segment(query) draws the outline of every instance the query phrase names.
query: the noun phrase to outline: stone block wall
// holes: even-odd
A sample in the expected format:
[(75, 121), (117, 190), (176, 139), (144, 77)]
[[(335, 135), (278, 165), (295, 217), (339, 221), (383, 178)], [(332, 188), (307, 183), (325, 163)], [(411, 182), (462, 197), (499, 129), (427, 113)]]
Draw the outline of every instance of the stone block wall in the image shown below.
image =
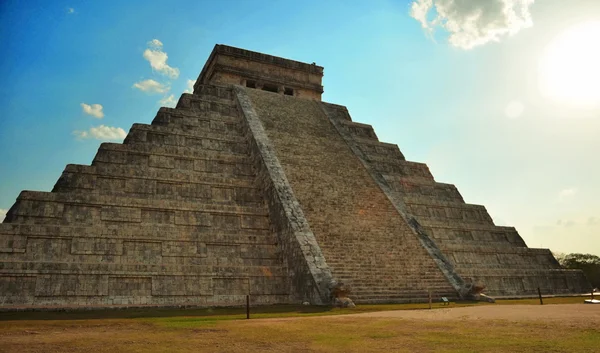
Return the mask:
[(113, 305), (117, 304), (194, 305), (242, 305), (248, 292), (254, 304), (288, 303), (290, 299), (290, 286), (276, 235), (272, 232), (268, 209), (261, 189), (256, 180), (256, 170), (251, 159), (243, 121), (230, 87), (198, 86), (194, 95), (184, 93), (175, 109), (161, 108), (151, 125), (134, 124), (123, 144), (103, 143), (91, 165), (68, 165), (51, 192), (22, 191), (0, 228), (0, 305)]

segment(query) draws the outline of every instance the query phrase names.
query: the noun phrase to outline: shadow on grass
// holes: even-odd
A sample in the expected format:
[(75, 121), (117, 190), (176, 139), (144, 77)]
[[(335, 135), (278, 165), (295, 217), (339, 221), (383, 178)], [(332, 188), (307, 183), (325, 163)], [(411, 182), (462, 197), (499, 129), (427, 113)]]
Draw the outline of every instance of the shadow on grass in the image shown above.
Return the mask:
[[(181, 317), (183, 321), (194, 320), (204, 320), (208, 321), (246, 319), (246, 307), (183, 308), (179, 307), (172, 308), (142, 307), (113, 307), (111, 308), (94, 308), (89, 310), (73, 309), (46, 311), (24, 311), (0, 312), (0, 321), (25, 320), (83, 320), (106, 319), (166, 318)], [(259, 306), (251, 307), (251, 318), (297, 317), (331, 315), (338, 315), (379, 311), (400, 310), (425, 310), (429, 308), (428, 303), (414, 303), (412, 304), (361, 304), (352, 309), (333, 308), (329, 306), (281, 305)], [(438, 302), (432, 304), (432, 309), (452, 308), (479, 305), (539, 305), (538, 299), (501, 299), (494, 304), (472, 301), (451, 302), (448, 306)], [(586, 297), (555, 297), (551, 298), (544, 298), (544, 304), (565, 304), (582, 303)]]
[[(226, 307), (204, 308), (158, 308), (154, 307), (142, 308), (124, 308), (102, 308), (87, 310), (43, 311), (29, 311), (7, 312), (0, 313), (0, 321), (19, 320), (78, 320), (111, 319), (153, 318), (168, 317), (187, 316), (200, 317), (211, 317), (223, 319), (230, 317), (234, 319), (245, 318), (246, 312), (245, 307)], [(315, 315), (324, 314), (334, 308), (323, 306), (283, 305), (274, 305), (270, 306), (251, 307), (251, 315), (264, 316), (292, 316)]]

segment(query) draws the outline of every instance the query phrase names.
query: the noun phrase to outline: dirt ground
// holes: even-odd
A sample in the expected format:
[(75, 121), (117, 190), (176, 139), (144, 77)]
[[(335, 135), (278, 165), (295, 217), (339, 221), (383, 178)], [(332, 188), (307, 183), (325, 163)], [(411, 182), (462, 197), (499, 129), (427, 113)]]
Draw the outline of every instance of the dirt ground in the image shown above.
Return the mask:
[(566, 323), (571, 322), (586, 322), (595, 323), (598, 328), (600, 328), (600, 305), (584, 304), (563, 304), (551, 305), (510, 305), (496, 306), (490, 305), (482, 306), (462, 307), (431, 310), (404, 310), (373, 312), (348, 316), (355, 316), (389, 318), (411, 319), (441, 321), (454, 320), (466, 320), (470, 321), (487, 320), (532, 321), (542, 320), (545, 321), (558, 321)]
[(0, 321), (0, 352), (108, 352), (242, 352), (418, 352), (596, 352), (600, 344), (600, 305), (580, 304), (555, 305), (489, 305), (435, 309), (383, 311), (344, 315), (274, 318), (243, 320), (214, 320), (196, 316), (126, 319), (46, 320), (26, 320)]

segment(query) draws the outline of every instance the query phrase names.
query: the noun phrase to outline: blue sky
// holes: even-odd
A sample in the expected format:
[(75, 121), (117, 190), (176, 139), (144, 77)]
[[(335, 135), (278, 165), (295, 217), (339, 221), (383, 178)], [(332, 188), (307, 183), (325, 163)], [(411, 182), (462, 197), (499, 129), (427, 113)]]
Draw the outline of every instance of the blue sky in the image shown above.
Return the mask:
[(600, 254), (600, 96), (598, 67), (580, 58), (600, 58), (597, 41), (600, 25), (600, 1), (523, 0), (313, 1), (292, 2), (274, 1), (129, 1), (125, 2), (57, 1), (3, 1), (0, 5), (0, 33), (4, 50), (0, 62), (0, 142), (0, 214), (10, 208), (21, 190), (50, 190), (67, 163), (89, 164), (102, 140), (120, 140), (134, 122), (149, 123), (162, 103), (170, 106), (197, 76), (216, 42), (325, 66), (323, 100), (347, 106), (354, 120), (373, 125), (381, 141), (397, 143), (407, 159), (427, 163), (438, 181), (456, 184), (467, 202), (485, 205), (497, 224), (515, 226), (530, 247), (546, 247), (558, 252), (588, 252)]

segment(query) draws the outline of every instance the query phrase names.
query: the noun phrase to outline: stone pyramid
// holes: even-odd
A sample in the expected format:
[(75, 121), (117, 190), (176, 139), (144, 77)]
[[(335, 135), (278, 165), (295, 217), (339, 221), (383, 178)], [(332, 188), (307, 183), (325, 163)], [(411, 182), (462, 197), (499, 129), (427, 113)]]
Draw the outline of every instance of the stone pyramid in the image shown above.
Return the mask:
[(562, 269), (548, 249), (529, 249), (514, 228), (496, 226), (483, 206), (466, 204), (454, 185), (436, 182), (425, 164), (407, 161), (396, 145), (380, 142), (371, 126), (352, 121), (346, 107), (321, 102), (323, 67), (216, 44), (196, 83), (193, 94), (182, 94), (176, 108), (161, 108), (151, 124), (133, 124), (123, 144), (102, 143), (91, 165), (68, 165), (51, 192), (22, 191), (0, 228), (0, 306), (196, 305), (200, 306), (241, 305), (249, 293), (253, 304), (300, 303), (329, 304), (332, 285), (343, 283), (352, 289), (351, 298), (358, 303), (426, 301), (429, 294), (457, 298), (469, 296), (473, 285), (486, 285), (486, 293), (493, 296), (532, 296), (539, 286), (544, 294), (582, 293), (590, 288), (581, 271)]

